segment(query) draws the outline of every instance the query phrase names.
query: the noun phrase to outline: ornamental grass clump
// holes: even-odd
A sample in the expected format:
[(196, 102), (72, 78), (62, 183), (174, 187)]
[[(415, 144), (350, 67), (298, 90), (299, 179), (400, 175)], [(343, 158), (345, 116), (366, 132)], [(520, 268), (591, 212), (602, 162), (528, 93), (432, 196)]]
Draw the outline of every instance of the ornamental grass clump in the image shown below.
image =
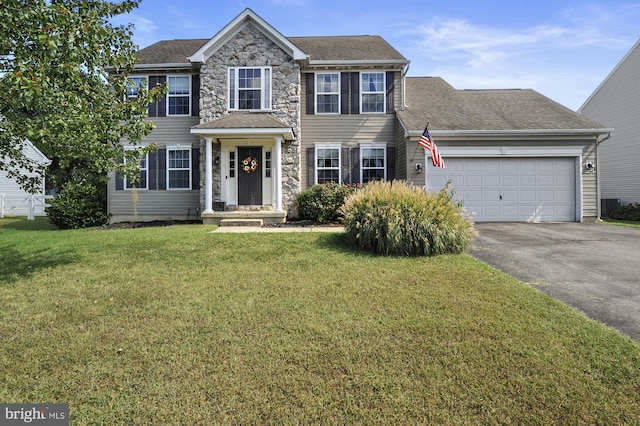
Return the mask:
[(422, 188), (410, 185), (403, 181), (385, 182), (376, 181), (368, 184), (361, 190), (347, 198), (343, 207), (345, 232), (349, 244), (360, 249), (386, 255), (427, 256), (451, 253), (460, 253), (469, 248), (475, 234), (475, 230), (469, 216), (465, 214), (461, 204), (453, 201), (453, 195), (448, 186), (439, 192), (428, 193)]

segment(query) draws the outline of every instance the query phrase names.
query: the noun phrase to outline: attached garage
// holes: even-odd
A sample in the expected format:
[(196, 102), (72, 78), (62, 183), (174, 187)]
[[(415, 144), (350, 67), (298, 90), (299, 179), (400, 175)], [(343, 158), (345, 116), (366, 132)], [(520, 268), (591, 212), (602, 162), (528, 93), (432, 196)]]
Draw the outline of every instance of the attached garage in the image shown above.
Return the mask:
[(508, 221), (529, 222), (546, 222), (579, 221), (581, 212), (579, 159), (575, 157), (509, 157), (507, 158), (446, 158), (447, 169), (428, 167), (426, 180), (428, 189), (432, 191), (441, 190), (450, 180), (455, 199), (463, 202), (466, 210), (473, 215), (473, 220), (479, 222), (504, 222)]
[[(440, 191), (450, 180), (455, 199), (461, 201), (476, 222), (576, 222), (596, 220), (600, 215), (598, 173), (600, 143), (607, 140), (612, 129), (606, 128), (530, 89), (457, 90), (439, 77), (406, 77), (406, 108), (395, 111), (398, 121), (397, 176), (417, 185), (423, 185), (430, 191)], [(426, 125), (446, 164), (446, 169), (432, 167), (430, 153), (417, 145)]]

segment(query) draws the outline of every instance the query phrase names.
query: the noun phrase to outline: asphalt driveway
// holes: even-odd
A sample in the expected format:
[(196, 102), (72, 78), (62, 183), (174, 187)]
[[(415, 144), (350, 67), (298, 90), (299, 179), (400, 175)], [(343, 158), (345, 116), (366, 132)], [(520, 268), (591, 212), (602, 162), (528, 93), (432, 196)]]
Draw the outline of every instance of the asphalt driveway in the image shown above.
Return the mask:
[(536, 224), (514, 223), (477, 223), (475, 226), (479, 234), (470, 253), (474, 257), (506, 273), (583, 312), (588, 316), (617, 329), (635, 340), (640, 342), (640, 229), (593, 223), (554, 223)]

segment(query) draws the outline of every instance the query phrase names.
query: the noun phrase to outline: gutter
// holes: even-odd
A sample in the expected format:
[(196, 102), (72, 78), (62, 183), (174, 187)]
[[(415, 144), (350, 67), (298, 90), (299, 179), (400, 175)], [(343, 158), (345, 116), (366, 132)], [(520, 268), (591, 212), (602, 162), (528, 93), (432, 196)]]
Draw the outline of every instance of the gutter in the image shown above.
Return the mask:
[(406, 64), (406, 65), (403, 69), (401, 75), (402, 84), (401, 101), (401, 111), (407, 110), (406, 109), (406, 77), (408, 73), (410, 66), (410, 62)]

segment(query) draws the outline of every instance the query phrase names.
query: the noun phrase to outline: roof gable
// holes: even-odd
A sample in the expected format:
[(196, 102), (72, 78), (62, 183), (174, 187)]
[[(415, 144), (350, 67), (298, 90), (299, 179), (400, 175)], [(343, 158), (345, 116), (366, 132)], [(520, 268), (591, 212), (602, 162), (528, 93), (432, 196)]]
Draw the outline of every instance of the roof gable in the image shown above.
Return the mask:
[(251, 9), (247, 8), (221, 30), (187, 59), (192, 62), (204, 63), (210, 57), (223, 45), (232, 38), (247, 25), (251, 23), (267, 37), (296, 60), (303, 60), (307, 59), (307, 55), (278, 31), (255, 13)]

